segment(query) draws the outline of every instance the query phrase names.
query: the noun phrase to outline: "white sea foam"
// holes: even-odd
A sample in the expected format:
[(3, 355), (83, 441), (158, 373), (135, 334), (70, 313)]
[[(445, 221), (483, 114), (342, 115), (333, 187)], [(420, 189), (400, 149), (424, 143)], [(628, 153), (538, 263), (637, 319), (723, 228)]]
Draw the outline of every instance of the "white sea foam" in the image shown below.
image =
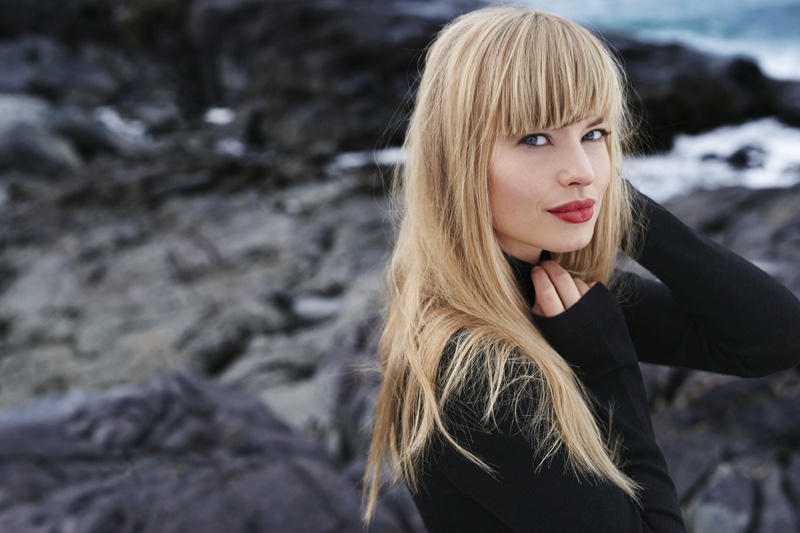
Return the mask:
[[(674, 147), (669, 153), (629, 159), (626, 163), (626, 173), (635, 185), (654, 198), (661, 201), (698, 187), (713, 188), (729, 185), (739, 185), (755, 188), (792, 185), (800, 180), (800, 129), (788, 127), (770, 117), (738, 126), (726, 126), (710, 132), (697, 135), (680, 135), (676, 138)], [(725, 160), (738, 150), (749, 145), (762, 153), (755, 165), (749, 168), (737, 169)]]
[(235, 111), (227, 108), (215, 107), (207, 110), (204, 114), (204, 121), (210, 124), (217, 125), (225, 125), (234, 121), (236, 117)]
[(133, 119), (123, 118), (114, 108), (103, 106), (95, 109), (93, 113), (93, 117), (114, 133), (124, 138), (131, 140), (141, 140), (145, 138), (147, 133), (147, 126), (141, 121)]

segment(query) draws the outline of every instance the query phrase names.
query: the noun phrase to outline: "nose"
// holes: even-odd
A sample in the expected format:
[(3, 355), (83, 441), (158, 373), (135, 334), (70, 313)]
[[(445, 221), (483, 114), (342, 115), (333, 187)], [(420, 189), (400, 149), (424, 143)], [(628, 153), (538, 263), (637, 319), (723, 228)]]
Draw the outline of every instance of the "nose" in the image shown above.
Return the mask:
[(564, 147), (564, 151), (562, 155), (562, 163), (559, 175), (559, 181), (564, 186), (587, 186), (594, 182), (595, 177), (595, 173), (591, 158), (587, 152), (583, 143), (576, 143)]

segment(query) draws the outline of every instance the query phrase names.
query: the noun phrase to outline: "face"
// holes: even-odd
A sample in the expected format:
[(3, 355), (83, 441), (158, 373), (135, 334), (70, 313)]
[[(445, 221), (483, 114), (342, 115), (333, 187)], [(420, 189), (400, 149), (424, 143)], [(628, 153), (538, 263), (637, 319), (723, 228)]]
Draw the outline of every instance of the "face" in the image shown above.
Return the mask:
[(567, 252), (584, 248), (591, 240), (603, 198), (611, 177), (610, 157), (607, 147), (608, 124), (600, 119), (589, 118), (559, 129), (531, 132), (521, 137), (501, 137), (496, 141), (489, 166), (489, 192), (494, 228), (503, 251), (510, 255), (531, 263), (537, 263), (543, 250), (554, 252)]

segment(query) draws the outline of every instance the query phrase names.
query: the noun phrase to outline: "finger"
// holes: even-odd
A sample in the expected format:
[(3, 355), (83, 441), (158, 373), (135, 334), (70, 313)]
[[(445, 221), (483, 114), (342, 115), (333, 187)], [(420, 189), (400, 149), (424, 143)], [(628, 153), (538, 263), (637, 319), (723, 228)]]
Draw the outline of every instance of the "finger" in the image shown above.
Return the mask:
[(564, 308), (567, 309), (573, 305), (580, 299), (581, 295), (572, 276), (562, 267), (557, 263), (553, 261), (545, 261), (540, 264), (546, 272), (556, 290)]
[(594, 284), (594, 282), (590, 285), (581, 279), (576, 277), (573, 278), (573, 279), (581, 297), (587, 293)]
[(535, 303), (533, 307), (533, 311), (541, 316), (552, 317), (564, 312), (565, 309), (554, 285), (550, 279), (546, 271), (541, 266), (537, 266), (532, 269), (531, 275), (534, 287), (535, 295)]

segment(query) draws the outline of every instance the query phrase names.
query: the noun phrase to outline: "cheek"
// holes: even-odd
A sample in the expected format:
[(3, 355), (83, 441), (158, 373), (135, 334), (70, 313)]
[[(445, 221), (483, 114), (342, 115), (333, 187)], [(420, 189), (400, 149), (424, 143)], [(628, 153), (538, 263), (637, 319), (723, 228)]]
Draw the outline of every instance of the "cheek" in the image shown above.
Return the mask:
[[(609, 190), (611, 183), (611, 172), (610, 168), (599, 176), (595, 183), (596, 188), (601, 204), (605, 204), (608, 200), (610, 194)], [(600, 210), (597, 210), (597, 216), (599, 217)]]
[(601, 194), (604, 194), (610, 183), (612, 174), (610, 158), (606, 150), (596, 159), (594, 166), (596, 179), (595, 184), (596, 187)]
[(538, 185), (541, 181), (537, 173), (531, 168), (531, 164), (527, 160), (505, 155), (504, 157), (496, 158), (494, 164), (490, 166), (489, 179), (489, 193), (492, 206), (511, 208), (515, 206), (519, 207), (528, 205), (535, 199), (541, 196)]
[(493, 226), (496, 230), (503, 229), (508, 230), (519, 225), (529, 225), (535, 216), (540, 193), (530, 182), (523, 179), (515, 179), (510, 176), (505, 176), (506, 179), (498, 180), (490, 184), (489, 195)]
[(488, 191), (491, 209), (492, 207), (493, 218), (500, 216), (512, 205), (512, 201), (514, 197), (515, 184), (513, 179), (514, 173), (504, 165), (500, 165), (495, 162), (490, 168), (488, 180)]
[(598, 187), (600, 191), (601, 195), (604, 195), (610, 184), (611, 178), (611, 172), (609, 168), (606, 172), (598, 182)]
[(499, 208), (512, 206), (519, 202), (524, 192), (524, 187), (520, 186), (511, 180), (496, 180), (490, 184), (489, 194), (492, 206)]

